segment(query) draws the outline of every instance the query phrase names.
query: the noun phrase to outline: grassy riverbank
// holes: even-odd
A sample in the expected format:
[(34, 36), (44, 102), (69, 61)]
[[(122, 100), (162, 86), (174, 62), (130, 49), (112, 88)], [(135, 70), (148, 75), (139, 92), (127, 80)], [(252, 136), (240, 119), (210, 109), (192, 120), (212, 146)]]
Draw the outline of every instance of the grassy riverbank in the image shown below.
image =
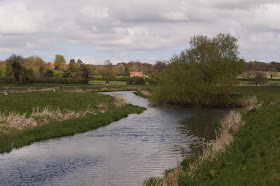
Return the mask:
[(95, 129), (102, 126), (109, 124), (112, 122), (128, 116), (128, 114), (135, 113), (140, 113), (145, 109), (140, 107), (129, 105), (123, 107), (110, 110), (104, 113), (100, 113), (96, 115), (89, 114), (84, 117), (80, 118), (76, 118), (68, 120), (52, 122), (48, 124), (31, 128), (27, 128), (23, 130), (19, 130), (8, 134), (6, 133), (0, 132), (0, 153), (8, 152), (14, 148), (19, 148), (23, 146), (28, 145), (34, 142), (43, 140), (65, 136), (74, 135), (74, 134), (84, 132)]
[[(141, 113), (145, 108), (130, 105), (126, 105), (126, 102), (117, 95), (113, 97), (112, 96), (97, 94), (94, 92), (87, 91), (81, 92), (71, 92), (59, 89), (55, 91), (30, 92), (26, 93), (9, 93), (8, 95), (0, 94), (0, 153), (7, 152), (14, 148), (18, 148), (32, 143), (37, 141), (64, 136), (72, 135), (78, 133), (98, 128), (98, 127), (103, 126), (127, 116), (129, 113)], [(22, 86), (14, 86), (18, 88)]]
[[(176, 170), (167, 171), (165, 178), (163, 180), (154, 178), (151, 179), (145, 184), (150, 185), (161, 185), (170, 182), (175, 185), (260, 185), (277, 185), (280, 181), (280, 160), (279, 156), (280, 152), (280, 87), (237, 87), (236, 92), (239, 93), (238, 97), (249, 97), (256, 96), (260, 107), (255, 107), (248, 111), (242, 110), (242, 117), (243, 123), (238, 132), (234, 134), (234, 140), (227, 146), (223, 152), (217, 153), (213, 159), (206, 159), (200, 164), (195, 164), (201, 157), (186, 158)], [(191, 170), (191, 165), (198, 165), (195, 169), (195, 171)]]

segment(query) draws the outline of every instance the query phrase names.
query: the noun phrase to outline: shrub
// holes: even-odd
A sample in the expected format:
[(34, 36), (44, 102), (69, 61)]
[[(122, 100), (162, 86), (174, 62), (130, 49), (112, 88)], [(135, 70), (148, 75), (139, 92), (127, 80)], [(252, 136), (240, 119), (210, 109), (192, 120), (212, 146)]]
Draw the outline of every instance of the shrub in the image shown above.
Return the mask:
[(134, 83), (133, 79), (131, 78), (127, 78), (126, 81), (127, 85), (133, 85)]
[(148, 78), (147, 81), (149, 84), (149, 85), (153, 86), (160, 85), (160, 78), (158, 77), (150, 77), (152, 78)]
[(143, 77), (135, 77), (135, 81), (134, 79), (135, 85), (145, 85), (146, 83)]

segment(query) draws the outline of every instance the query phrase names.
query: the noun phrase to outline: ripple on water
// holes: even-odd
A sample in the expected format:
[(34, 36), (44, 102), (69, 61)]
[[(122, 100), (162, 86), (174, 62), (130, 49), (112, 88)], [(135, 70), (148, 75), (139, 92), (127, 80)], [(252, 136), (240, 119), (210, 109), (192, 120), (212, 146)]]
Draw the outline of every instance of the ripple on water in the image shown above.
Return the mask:
[(170, 108), (166, 107), (150, 107), (147, 100), (134, 95), (132, 92), (119, 92), (130, 103), (148, 108), (141, 114), (131, 114), (128, 117), (96, 130), (72, 136), (35, 143), (17, 150), (14, 150), (10, 153), (0, 156), (0, 185), (142, 185), (143, 181), (148, 177), (155, 177), (162, 176), (165, 169), (176, 167), (178, 163), (185, 157), (197, 153), (205, 138), (209, 140), (213, 139), (214, 130), (211, 123), (215, 121), (219, 121), (227, 111), (198, 109), (186, 109), (175, 107)]

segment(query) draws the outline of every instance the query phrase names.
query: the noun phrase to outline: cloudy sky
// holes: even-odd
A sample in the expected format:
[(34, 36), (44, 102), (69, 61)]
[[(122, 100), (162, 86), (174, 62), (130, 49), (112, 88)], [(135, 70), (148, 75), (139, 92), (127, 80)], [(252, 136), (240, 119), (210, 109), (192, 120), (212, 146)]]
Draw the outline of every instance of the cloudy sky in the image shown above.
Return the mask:
[(190, 37), (200, 34), (212, 37), (220, 33), (230, 33), (239, 38), (241, 56), (247, 60), (274, 61), (280, 61), (280, 0), (275, 0), (0, 0), (0, 60), (4, 60), (13, 53), (25, 56), (39, 55), (46, 61), (53, 61), (56, 54), (63, 54), (68, 62), (70, 58), (81, 58), (84, 62), (94, 64), (102, 64), (107, 58), (114, 62), (137, 60), (152, 63), (158, 60), (168, 60), (175, 53), (179, 53), (182, 49), (187, 48)]

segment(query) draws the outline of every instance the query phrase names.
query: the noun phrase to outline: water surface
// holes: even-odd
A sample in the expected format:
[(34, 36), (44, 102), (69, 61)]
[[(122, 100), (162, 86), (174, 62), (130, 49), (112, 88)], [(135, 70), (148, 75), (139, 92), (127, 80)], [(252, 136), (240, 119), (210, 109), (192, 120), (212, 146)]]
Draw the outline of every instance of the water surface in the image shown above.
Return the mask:
[(215, 135), (213, 123), (222, 119), (227, 112), (223, 110), (203, 109), (185, 109), (177, 107), (151, 107), (146, 99), (137, 96), (130, 92), (117, 92), (122, 96), (130, 103), (148, 108), (141, 114), (132, 114), (125, 118), (106, 126), (93, 131), (41, 142), (37, 142), (31, 145), (13, 151), (7, 154), (0, 155), (0, 185), (142, 185), (144, 180), (149, 177), (155, 177), (162, 176), (165, 169), (174, 168), (185, 157), (197, 154), (203, 141), (214, 139)]

